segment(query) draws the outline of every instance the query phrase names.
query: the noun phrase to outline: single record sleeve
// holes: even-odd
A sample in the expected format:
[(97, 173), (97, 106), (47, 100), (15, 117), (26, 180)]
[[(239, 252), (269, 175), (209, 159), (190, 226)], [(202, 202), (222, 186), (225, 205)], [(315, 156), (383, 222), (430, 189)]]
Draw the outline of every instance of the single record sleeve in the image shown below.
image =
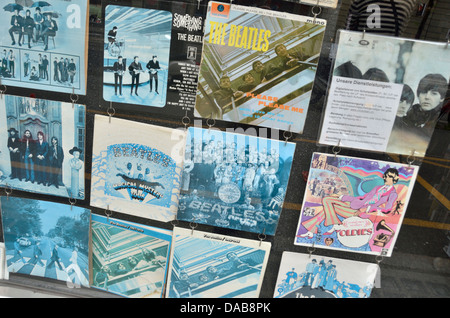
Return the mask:
[(377, 274), (379, 269), (378, 265), (364, 262), (328, 257), (312, 254), (305, 254), (285, 251), (282, 256), (273, 297), (276, 298), (369, 298), (374, 287)]
[(0, 13), (0, 27), (2, 31), (0, 37), (0, 76), (2, 85), (85, 95), (86, 94), (88, 47), (88, 0), (53, 0), (49, 2), (43, 1), (4, 1)]
[(303, 131), (326, 25), (326, 20), (292, 14), (219, 2), (210, 1), (205, 24), (205, 31), (194, 115), (198, 117), (220, 119), (225, 121), (274, 128), (299, 133)]
[(82, 105), (49, 100), (9, 95), (4, 95), (0, 100), (0, 149), (0, 187), (76, 199), (85, 199), (85, 151), (86, 107)]
[(175, 227), (174, 229), (166, 294), (166, 298), (258, 298), (271, 246), (270, 242), (264, 242)]
[(287, 142), (241, 134), (221, 131), (217, 129), (206, 129), (191, 127), (187, 138), (184, 167), (182, 175), (180, 205), (177, 215), (177, 219), (186, 221), (239, 230), (274, 235), (281, 214), (290, 174), (295, 148), (295, 143)]
[(449, 84), (450, 72), (450, 51), (445, 43), (434, 42), (340, 30), (337, 51), (319, 139), (319, 144), (334, 145), (358, 149), (424, 157), (435, 127), (440, 117)]
[(401, 227), (418, 172), (418, 166), (391, 162), (321, 153), (313, 153), (294, 245), (313, 246), (326, 249), (340, 250), (366, 254), (391, 256), (397, 238)]
[(10, 196), (6, 197), (2, 196), (0, 200), (4, 240), (6, 249), (6, 264), (8, 272), (47, 278), (65, 282), (69, 288), (89, 287), (89, 270), (88, 266), (89, 242), (90, 210), (88, 209), (71, 205), (39, 200), (14, 197)]
[(168, 260), (172, 237), (172, 231), (167, 230), (127, 221), (91, 214), (91, 248), (90, 252), (91, 286), (129, 298), (161, 298), (163, 295), (166, 277)]
[(186, 137), (185, 129), (174, 129), (131, 121), (112, 117), (96, 115), (94, 123), (94, 133), (91, 184), (91, 205), (97, 207), (145, 218), (166, 222), (175, 219), (178, 208), (179, 195)]

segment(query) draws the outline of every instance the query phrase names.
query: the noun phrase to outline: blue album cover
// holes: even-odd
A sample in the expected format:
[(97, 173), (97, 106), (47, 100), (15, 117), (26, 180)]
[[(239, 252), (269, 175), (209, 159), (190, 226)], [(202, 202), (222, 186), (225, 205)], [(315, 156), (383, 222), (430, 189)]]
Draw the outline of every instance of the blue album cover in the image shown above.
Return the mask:
[(39, 200), (21, 198), (9, 196), (0, 198), (4, 239), (6, 250), (7, 272), (49, 278), (66, 282), (69, 288), (89, 287), (89, 269), (88, 265), (89, 245), (90, 210), (75, 206)]
[(107, 5), (105, 9), (105, 21), (104, 48), (103, 95), (105, 100), (113, 102), (135, 104), (147, 106), (164, 107), (166, 103), (169, 59), (172, 27), (172, 13), (168, 11), (142, 8), (112, 5)]
[(2, 1), (2, 8), (0, 8), (0, 27), (2, 31), (0, 37), (0, 78), (3, 85), (78, 94), (84, 95), (86, 91), (87, 51), (88, 35), (87, 20), (88, 0), (50, 0), (48, 1)]
[(91, 215), (91, 239), (92, 247), (90, 256), (91, 268), (91, 286), (129, 298), (162, 298), (166, 276), (167, 261), (169, 256), (172, 237), (171, 231), (93, 214)]
[(84, 105), (65, 103), (56, 101), (9, 95), (4, 95), (0, 100), (0, 158), (0, 187), (77, 199), (85, 199), (85, 160), (85, 114), (86, 110)]
[(213, 129), (206, 129), (190, 127), (186, 143), (185, 160), (182, 180), (180, 204), (177, 218), (181, 220), (239, 230), (274, 235), (276, 230), (288, 184), (295, 148), (295, 143), (280, 141), (240, 134), (225, 132)]
[(91, 205), (137, 216), (164, 221), (169, 221), (175, 218), (178, 205), (178, 198), (180, 189), (182, 162), (184, 151), (186, 134), (184, 130), (180, 130), (146, 124), (115, 118), (110, 118), (96, 115), (95, 122), (91, 182)]
[(166, 298), (258, 298), (269, 255), (271, 246), (270, 242), (263, 242), (216, 234), (174, 227), (169, 271), (166, 292)]

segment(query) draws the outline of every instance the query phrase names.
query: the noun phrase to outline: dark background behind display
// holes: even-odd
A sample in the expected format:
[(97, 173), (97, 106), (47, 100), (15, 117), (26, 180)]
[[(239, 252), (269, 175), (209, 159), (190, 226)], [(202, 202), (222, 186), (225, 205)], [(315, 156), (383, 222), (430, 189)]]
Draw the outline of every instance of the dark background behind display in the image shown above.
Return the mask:
[[(450, 297), (450, 251), (446, 252), (450, 239), (449, 191), (450, 133), (447, 113), (438, 123), (425, 158), (414, 158), (414, 164), (420, 165), (419, 173), (392, 256), (388, 258), (380, 258), (370, 255), (316, 248), (312, 254), (326, 257), (333, 257), (373, 263), (381, 261), (381, 286), (372, 290), (371, 298), (401, 298), (418, 297), (425, 298)], [(345, 19), (351, 0), (341, 0), (336, 9), (323, 8), (317, 18), (328, 20), (318, 68), (303, 134), (294, 135), (289, 139), (297, 144), (284, 206), (275, 235), (265, 237), (265, 241), (272, 242), (272, 247), (260, 294), (260, 298), (273, 298), (278, 271), (283, 251), (309, 253), (310, 248), (294, 245), (294, 241), (311, 158), (313, 152), (333, 153), (332, 147), (321, 146), (317, 144), (325, 104), (330, 72), (333, 65), (332, 54), (338, 29), (345, 27)], [(85, 200), (76, 202), (77, 206), (90, 208), (93, 213), (105, 215), (105, 211), (89, 206), (91, 162), (94, 114), (108, 115), (109, 102), (105, 102), (102, 96), (104, 23), (90, 22), (89, 27), (89, 45), (87, 91), (86, 96), (79, 96), (78, 103), (86, 105), (86, 148), (84, 154), (86, 171)], [(422, 15), (413, 14), (403, 37), (445, 42), (449, 27), (450, 1), (423, 1), (428, 5)], [(150, 107), (114, 103), (115, 117), (174, 128), (183, 127), (184, 111), (164, 111)], [(11, 274), (9, 284), (78, 297), (114, 297), (118, 296), (91, 288), (69, 289), (65, 283), (18, 274)], [(312, 6), (280, 1), (249, 1), (233, 1), (233, 4), (247, 5), (304, 15), (313, 17)], [(25, 88), (7, 87), (7, 94), (70, 102), (70, 94), (30, 90)], [(179, 221), (165, 223), (114, 212), (111, 217), (172, 230), (173, 225), (189, 228), (190, 223)], [(122, 2), (91, 0), (91, 14), (98, 13), (101, 20), (101, 7), (112, 4), (154, 8), (157, 2), (152, 0), (126, 1)], [(384, 153), (364, 152), (353, 149), (342, 149), (338, 154), (406, 163), (408, 158)], [(231, 230), (199, 224), (195, 229), (209, 232), (258, 240), (258, 234)], [(70, 204), (63, 198), (23, 192), (14, 190), (11, 195)], [(199, 11), (195, 0), (185, 2), (193, 5), (185, 11), (205, 15), (208, 1), (201, 1)], [(255, 126), (238, 125), (228, 122), (216, 121), (214, 127), (224, 130), (229, 127), (246, 129)], [(171, 7), (180, 11), (181, 2), (165, 1), (164, 8)], [(207, 127), (206, 120), (195, 118), (203, 127)], [(189, 110), (190, 126), (194, 123), (193, 112)], [(284, 140), (282, 130), (274, 139)], [(443, 104), (448, 106), (448, 98)], [(3, 188), (0, 193), (6, 194)]]

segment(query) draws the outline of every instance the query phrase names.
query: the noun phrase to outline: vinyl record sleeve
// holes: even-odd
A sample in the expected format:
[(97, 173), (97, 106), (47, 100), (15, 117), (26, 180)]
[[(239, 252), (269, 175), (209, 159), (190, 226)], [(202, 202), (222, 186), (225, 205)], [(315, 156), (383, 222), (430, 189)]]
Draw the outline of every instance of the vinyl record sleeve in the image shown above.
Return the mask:
[(271, 247), (270, 243), (211, 233), (175, 227), (174, 229), (166, 294), (166, 298), (258, 298)]
[(161, 298), (163, 295), (167, 270), (167, 265), (172, 237), (172, 231), (167, 230), (127, 221), (91, 214), (91, 248), (90, 252), (91, 286), (129, 298)]
[(320, 153), (313, 153), (294, 245), (312, 246), (327, 249), (341, 250), (365, 254), (391, 256), (397, 238), (401, 227), (418, 172), (418, 166), (391, 162)]
[(312, 255), (285, 251), (282, 256), (273, 297), (276, 298), (369, 298), (374, 285), (375, 279), (379, 268), (377, 264), (327, 257), (313, 254)]
[(277, 227), (287, 189), (296, 143), (281, 141), (211, 129), (206, 129), (190, 127), (187, 139), (181, 189), (180, 205), (177, 215), (177, 219), (244, 231), (274, 235)]
[(440, 114), (447, 92), (450, 75), (450, 51), (445, 43), (425, 41), (340, 30), (336, 57), (318, 143), (366, 150), (424, 157)]
[(209, 3), (206, 21), (202, 58), (199, 75), (196, 103), (194, 115), (198, 117), (220, 119), (226, 121), (253, 125), (291, 131), (295, 133), (302, 133), (305, 122), (326, 24), (326, 20), (280, 12), (213, 1)]
[(2, 196), (0, 200), (4, 240), (6, 249), (6, 259), (8, 272), (53, 279), (66, 282), (68, 287), (73, 288), (82, 286), (89, 287), (89, 270), (88, 266), (90, 210), (75, 206), (39, 200)]
[(111, 102), (144, 106), (153, 112), (175, 115), (184, 115), (188, 109), (191, 113), (194, 106), (198, 74), (198, 66), (201, 59), (203, 32), (204, 14), (205, 8), (183, 2), (169, 1), (171, 2), (146, 3), (146, 8), (130, 7), (124, 3), (110, 2), (105, 7), (105, 21), (103, 55), (103, 99)]
[(0, 133), (0, 186), (35, 193), (39, 193), (75, 199), (85, 199), (85, 164), (84, 157), (85, 151), (86, 107), (82, 105), (49, 100), (9, 95), (4, 95), (0, 100), (0, 125), (2, 129)]
[(97, 207), (141, 217), (167, 222), (174, 219), (177, 213), (186, 136), (185, 129), (174, 129), (152, 125), (106, 116), (96, 115), (94, 122), (94, 133), (91, 184), (91, 205)]
[[(88, 20), (89, 0), (53, 0), (48, 2), (44, 1), (4, 1), (0, 13), (0, 30), (2, 30), (0, 37), (0, 76), (2, 85), (85, 95), (86, 91), (88, 55)], [(14, 13), (17, 8), (18, 14)]]

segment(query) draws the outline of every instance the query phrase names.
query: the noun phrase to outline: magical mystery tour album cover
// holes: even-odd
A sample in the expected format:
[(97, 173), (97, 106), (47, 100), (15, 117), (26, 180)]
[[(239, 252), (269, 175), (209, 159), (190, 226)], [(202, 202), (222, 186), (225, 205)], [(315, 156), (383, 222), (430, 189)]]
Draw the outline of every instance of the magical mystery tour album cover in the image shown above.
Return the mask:
[(391, 256), (397, 238), (402, 224), (418, 171), (418, 166), (398, 163), (320, 153), (314, 153), (312, 158), (294, 245), (313, 246), (321, 248), (355, 252), (365, 254)]
[(194, 115), (198, 117), (220, 119), (226, 121), (267, 127), (299, 133), (303, 131), (326, 25), (326, 20), (268, 10), (217, 2), (209, 2), (206, 21), (202, 58), (198, 80), (197, 95)]
[(29, 1), (2, 1), (3, 5), (0, 11), (0, 27), (2, 31), (0, 37), (0, 78), (3, 85), (86, 95), (88, 36), (88, 0), (63, 0)]

